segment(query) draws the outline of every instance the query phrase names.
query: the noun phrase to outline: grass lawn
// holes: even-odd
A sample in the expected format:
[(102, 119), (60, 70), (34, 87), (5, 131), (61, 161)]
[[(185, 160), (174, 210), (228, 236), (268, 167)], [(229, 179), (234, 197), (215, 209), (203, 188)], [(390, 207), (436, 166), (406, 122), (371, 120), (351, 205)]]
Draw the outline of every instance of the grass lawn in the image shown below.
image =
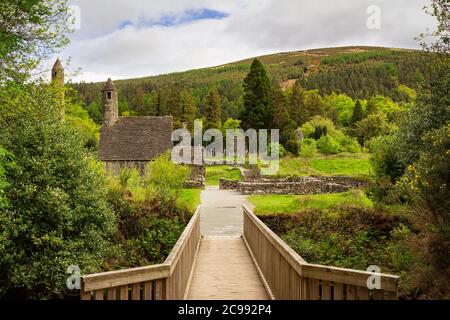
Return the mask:
[(181, 192), (180, 196), (178, 199), (178, 203), (187, 207), (191, 210), (190, 211), (194, 212), (196, 208), (200, 203), (200, 197), (201, 189), (182, 189)]
[(224, 165), (222, 166), (207, 166), (206, 169), (206, 185), (219, 185), (219, 179), (222, 178), (230, 180), (239, 180), (241, 179), (240, 170), (237, 168), (232, 167)]
[(370, 176), (373, 171), (369, 160), (370, 154), (364, 153), (350, 154), (352, 153), (344, 153), (330, 156), (318, 155), (313, 158), (297, 157), (294, 158), (288, 157), (280, 159), (280, 167), (279, 176), (294, 176), (317, 175), (336, 175), (359, 176), (365, 177)]
[(337, 205), (344, 204), (353, 205), (363, 207), (371, 207), (372, 203), (361, 190), (353, 190), (343, 193), (308, 195), (253, 195), (249, 197), (250, 202), (255, 205), (255, 213), (259, 215), (274, 214), (288, 214), (295, 213), (307, 209), (326, 209)]

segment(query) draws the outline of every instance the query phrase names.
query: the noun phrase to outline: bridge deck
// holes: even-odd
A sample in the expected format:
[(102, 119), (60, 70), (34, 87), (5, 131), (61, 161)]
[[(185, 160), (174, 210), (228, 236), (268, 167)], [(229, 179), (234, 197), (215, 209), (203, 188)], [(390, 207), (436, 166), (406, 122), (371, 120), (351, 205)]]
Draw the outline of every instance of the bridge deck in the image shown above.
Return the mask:
[(199, 250), (188, 295), (188, 299), (195, 300), (212, 300), (216, 299), (239, 300), (264, 300), (269, 298), (255, 267), (243, 239), (240, 237), (221, 236), (223, 237), (206, 237), (202, 239)]

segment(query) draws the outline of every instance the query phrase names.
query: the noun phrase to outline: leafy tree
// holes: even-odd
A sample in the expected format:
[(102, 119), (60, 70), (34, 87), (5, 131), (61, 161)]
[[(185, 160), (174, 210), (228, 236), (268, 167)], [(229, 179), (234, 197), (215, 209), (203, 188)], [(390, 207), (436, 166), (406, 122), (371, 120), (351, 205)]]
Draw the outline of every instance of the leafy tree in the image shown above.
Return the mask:
[(304, 109), (303, 114), (304, 112), (303, 118), (307, 121), (311, 120), (314, 116), (323, 116), (324, 114), (324, 104), (322, 98), (319, 93), (318, 90), (313, 90), (309, 91), (306, 91), (305, 94)]
[(0, 143), (11, 155), (15, 165), (5, 167), (4, 176), (8, 184), (5, 189), (5, 194), (10, 204), (5, 211), (0, 209), (0, 296), (20, 298), (49, 298), (62, 297), (66, 291), (67, 268), (72, 265), (78, 265), (83, 273), (99, 272), (110, 250), (108, 238), (112, 235), (115, 229), (115, 217), (107, 203), (102, 166), (91, 157), (83, 145), (83, 140), (69, 122), (61, 122), (57, 102), (59, 96), (52, 86), (47, 87), (42, 84), (30, 84), (23, 87), (9, 85), (0, 89), (0, 124), (2, 128)]
[(337, 94), (333, 92), (331, 95), (325, 96), (323, 100), (327, 115), (330, 118), (339, 126), (342, 127), (349, 126), (351, 122), (351, 118), (355, 103), (352, 98), (351, 98), (345, 94)]
[(244, 81), (244, 109), (241, 116), (243, 128), (263, 129), (267, 129), (271, 127), (272, 121), (272, 110), (273, 108), (271, 96), (271, 86), (269, 78), (263, 65), (258, 59), (254, 59), (250, 68), (250, 71)]
[(6, 197), (5, 192), (5, 191), (9, 184), (6, 179), (5, 174), (6, 167), (8, 167), (9, 166), (11, 161), (10, 157), (11, 157), (9, 153), (4, 149), (0, 147), (0, 210), (2, 210), (7, 207), (8, 201)]
[(19, 82), (25, 81), (29, 76), (31, 71), (36, 68), (41, 61), (49, 58), (59, 49), (68, 43), (68, 40), (64, 34), (69, 31), (71, 23), (66, 0), (0, 0), (0, 84), (11, 80)]
[(387, 120), (387, 116), (383, 113), (376, 114), (372, 114), (360, 121), (356, 125), (356, 133), (358, 137), (361, 144), (375, 137), (388, 134), (392, 132), (395, 128), (390, 124), (389, 124)]
[(204, 130), (213, 129), (221, 129), (221, 111), (220, 98), (219, 94), (217, 90), (211, 90), (206, 98), (205, 103), (205, 117)]
[(317, 142), (317, 147), (320, 152), (324, 154), (336, 154), (342, 152), (343, 149), (337, 141), (329, 135), (325, 135), (320, 138)]

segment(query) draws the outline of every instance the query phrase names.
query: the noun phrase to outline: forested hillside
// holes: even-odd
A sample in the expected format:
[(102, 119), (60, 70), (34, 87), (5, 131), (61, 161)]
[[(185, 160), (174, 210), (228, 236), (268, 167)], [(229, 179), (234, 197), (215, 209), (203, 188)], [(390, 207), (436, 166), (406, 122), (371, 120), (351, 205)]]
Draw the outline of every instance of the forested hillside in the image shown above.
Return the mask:
[[(411, 89), (417, 90), (424, 73), (423, 53), (418, 51), (372, 47), (343, 47), (281, 53), (264, 56), (257, 58), (265, 65), (272, 83), (280, 85), (285, 92), (290, 90), (297, 79), (303, 89), (308, 90), (318, 89), (321, 97), (334, 93), (344, 93), (353, 99), (368, 99), (377, 95), (389, 97), (396, 102), (408, 102), (411, 97)], [(114, 81), (119, 91), (119, 112), (124, 115), (173, 115), (177, 121), (190, 121), (189, 117), (196, 118), (204, 114), (207, 96), (211, 89), (217, 89), (220, 96), (222, 122), (229, 118), (239, 118), (242, 110), (243, 102), (243, 81), (249, 70), (252, 58), (220, 66), (208, 68), (135, 79)], [(97, 123), (101, 123), (100, 91), (103, 83), (74, 83), (73, 86), (80, 94), (90, 115)], [(186, 107), (191, 112), (186, 112)]]

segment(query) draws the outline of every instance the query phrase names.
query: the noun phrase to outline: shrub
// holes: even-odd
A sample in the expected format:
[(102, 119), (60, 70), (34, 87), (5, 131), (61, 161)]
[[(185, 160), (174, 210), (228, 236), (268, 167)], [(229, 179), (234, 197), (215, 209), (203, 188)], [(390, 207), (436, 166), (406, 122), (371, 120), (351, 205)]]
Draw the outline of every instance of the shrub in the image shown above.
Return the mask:
[(301, 148), (300, 155), (304, 157), (313, 157), (316, 155), (317, 151), (317, 147), (316, 140), (309, 138), (305, 138), (302, 142)]
[(176, 204), (176, 201), (184, 184), (185, 180), (190, 176), (190, 169), (186, 166), (179, 165), (172, 162), (170, 157), (170, 153), (169, 151), (159, 156), (147, 165), (145, 171), (145, 181), (147, 192), (147, 196), (160, 202), (165, 205), (171, 205), (173, 208)]
[(339, 143), (333, 138), (329, 135), (325, 135), (327, 136), (322, 136), (317, 142), (317, 147), (320, 152), (324, 154), (336, 154), (342, 152), (343, 150)]
[(287, 151), (293, 155), (298, 155), (300, 150), (300, 142), (296, 140), (292, 139), (288, 141), (287, 140), (285, 147)]
[(361, 152), (361, 148), (357, 140), (356, 139), (343, 134), (337, 139), (337, 140), (340, 145), (344, 151), (352, 153), (356, 153)]
[(115, 232), (115, 217), (107, 201), (102, 165), (94, 160), (85, 149), (83, 139), (69, 124), (60, 120), (56, 93), (43, 85), (28, 85), (24, 87), (0, 87), (0, 99), (3, 103), (0, 109), (0, 125), (2, 129), (0, 143), (11, 155), (15, 165), (5, 167), (4, 176), (8, 184), (4, 190), (10, 204), (8, 208), (0, 211), (0, 296), (41, 299), (62, 297), (67, 294), (66, 281), (69, 275), (65, 272), (70, 265), (78, 265), (83, 273), (99, 272), (110, 251), (109, 237)]
[[(305, 123), (301, 128), (302, 133), (303, 133), (306, 138), (314, 138), (314, 136), (316, 132), (316, 130), (321, 130), (316, 133), (319, 135), (319, 138), (323, 135), (331, 134), (332, 136), (336, 129), (332, 121), (332, 120), (318, 116), (314, 116), (311, 120)], [(319, 128), (321, 129), (316, 129)]]
[(268, 155), (271, 155), (272, 153), (272, 149), (273, 147), (275, 151), (278, 150), (279, 156), (279, 157), (283, 157), (287, 155), (286, 150), (282, 145), (278, 143), (273, 143), (275, 144), (270, 143), (268, 146), (267, 151)]

